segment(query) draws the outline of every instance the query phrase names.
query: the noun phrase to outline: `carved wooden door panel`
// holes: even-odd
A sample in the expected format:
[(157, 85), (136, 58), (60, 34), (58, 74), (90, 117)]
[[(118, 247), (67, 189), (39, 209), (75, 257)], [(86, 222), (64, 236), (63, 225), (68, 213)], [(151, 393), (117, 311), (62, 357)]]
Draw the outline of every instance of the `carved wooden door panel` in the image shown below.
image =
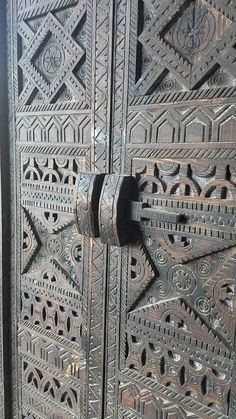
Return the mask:
[(109, 102), (112, 28), (110, 19), (112, 6), (108, 0), (8, 0), (10, 106), (10, 135), (12, 139), (12, 174), (14, 219), (12, 228), (13, 240), (13, 274), (12, 335), (17, 337), (13, 344), (13, 416), (19, 418), (45, 418), (58, 419), (81, 418), (96, 418), (102, 416), (103, 370), (104, 290), (106, 255), (105, 246), (99, 242), (82, 236), (77, 231), (74, 214), (76, 176), (82, 171), (88, 170), (106, 172), (108, 168), (109, 138)]
[(155, 418), (162, 419), (235, 418), (235, 306), (234, 291), (236, 255), (235, 248), (235, 226), (236, 168), (235, 164), (236, 6), (231, 0), (8, 0), (9, 56), (9, 88), (13, 215), (12, 230), (13, 243), (12, 320), (13, 352), (13, 417), (22, 419), (119, 418)]
[[(235, 237), (235, 177), (235, 131), (236, 23), (236, 6), (234, 1), (200, 0), (193, 1), (175, 0), (122, 0), (117, 3), (114, 66), (114, 104), (111, 172), (120, 175), (132, 175), (138, 183), (138, 197), (131, 202), (131, 222), (138, 233), (137, 242), (123, 248), (109, 247), (110, 265), (108, 294), (106, 418), (161, 418), (165, 419), (200, 418), (236, 418), (234, 373), (235, 307), (234, 293), (236, 266)], [(109, 202), (114, 202), (111, 190), (120, 190), (118, 178), (113, 175), (107, 179), (102, 201), (103, 208), (109, 210)], [(116, 214), (111, 215), (107, 216), (114, 220), (113, 228), (117, 234)]]

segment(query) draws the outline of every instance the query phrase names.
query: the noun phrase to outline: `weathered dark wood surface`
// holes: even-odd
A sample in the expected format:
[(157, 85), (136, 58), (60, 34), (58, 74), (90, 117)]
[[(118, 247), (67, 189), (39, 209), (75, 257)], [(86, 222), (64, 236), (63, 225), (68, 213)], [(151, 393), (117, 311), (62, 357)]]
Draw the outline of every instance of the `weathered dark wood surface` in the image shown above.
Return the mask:
[[(18, 340), (13, 340), (13, 417), (22, 419), (119, 418), (179, 419), (184, 418), (235, 418), (235, 379), (233, 375), (235, 330), (235, 225), (236, 167), (235, 162), (236, 102), (236, 6), (233, 1), (203, 0), (190, 1), (158, 0), (8, 0), (10, 107), (10, 131), (12, 163), (14, 167), (13, 199), (16, 210), (13, 214), (13, 291), (12, 324)], [(87, 236), (92, 227), (82, 235), (77, 230), (78, 212), (89, 206), (80, 205), (76, 179), (79, 173), (86, 172), (135, 176), (140, 194), (129, 199), (152, 207), (147, 216), (141, 217), (131, 244), (121, 248), (108, 245)], [(115, 208), (120, 195), (112, 194), (112, 176), (107, 176), (107, 189), (102, 196), (99, 219), (103, 242), (119, 244), (117, 230), (124, 229)], [(172, 221), (178, 212), (187, 218), (186, 224)], [(165, 218), (154, 216), (153, 211), (165, 212)]]

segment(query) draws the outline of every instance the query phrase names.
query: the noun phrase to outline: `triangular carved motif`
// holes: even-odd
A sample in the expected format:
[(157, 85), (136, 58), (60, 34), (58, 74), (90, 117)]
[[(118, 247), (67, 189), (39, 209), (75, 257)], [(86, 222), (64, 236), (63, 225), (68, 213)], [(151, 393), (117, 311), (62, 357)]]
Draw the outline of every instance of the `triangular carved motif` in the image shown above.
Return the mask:
[(36, 232), (29, 214), (25, 209), (23, 209), (22, 214), (22, 220), (23, 226), (22, 235), (23, 233), (22, 242), (23, 246), (22, 251), (22, 272), (26, 272), (30, 266), (33, 259), (35, 255), (39, 249), (40, 245), (41, 244)]
[(143, 248), (142, 244), (138, 244), (140, 246), (132, 248), (131, 253), (129, 265), (130, 267), (130, 277), (128, 293), (128, 305), (129, 309), (134, 308), (142, 296), (150, 286), (156, 276), (156, 274), (150, 262), (147, 257)]

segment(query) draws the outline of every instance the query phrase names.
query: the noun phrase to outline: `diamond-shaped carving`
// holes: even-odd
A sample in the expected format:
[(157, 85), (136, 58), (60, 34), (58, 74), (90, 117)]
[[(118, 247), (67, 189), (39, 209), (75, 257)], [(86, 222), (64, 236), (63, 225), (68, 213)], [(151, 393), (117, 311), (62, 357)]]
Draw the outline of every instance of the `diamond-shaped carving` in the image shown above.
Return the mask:
[(59, 22), (55, 19), (53, 15), (49, 13), (33, 39), (32, 40), (26, 52), (20, 60), (19, 64), (26, 76), (37, 89), (44, 95), (52, 99), (61, 87), (64, 82), (84, 55), (84, 51), (61, 26)]
[(52, 82), (57, 76), (57, 75), (64, 64), (65, 60), (65, 55), (63, 49), (53, 36), (51, 36), (44, 46), (42, 51), (36, 58), (33, 62), (36, 68), (41, 72), (44, 77), (46, 81)]
[[(30, 253), (27, 259), (27, 273), (33, 274), (38, 273), (52, 264), (57, 270), (61, 270), (71, 284), (81, 287), (81, 264), (80, 264), (82, 248), (82, 244), (81, 239), (78, 235), (77, 230), (73, 222), (73, 215), (66, 216), (53, 212), (30, 208), (29, 212), (24, 208), (24, 214), (28, 213), (32, 224), (31, 229), (34, 234), (33, 239), (29, 240), (29, 234), (23, 236), (23, 251), (26, 247), (26, 255), (28, 255), (28, 247), (30, 247)], [(24, 230), (27, 234), (29, 230), (29, 221)], [(34, 246), (30, 245), (32, 241)], [(24, 274), (26, 271), (24, 268)], [(34, 231), (32, 230), (33, 225)]]
[[(197, 62), (201, 53), (208, 47), (215, 34), (215, 17), (206, 6), (197, 6), (193, 3), (186, 9), (185, 9), (180, 18), (170, 27), (164, 35), (164, 39), (172, 46), (188, 61), (193, 64)], [(217, 13), (224, 22), (224, 27), (229, 26), (230, 22), (219, 13)]]
[[(165, 10), (153, 17), (138, 37), (138, 43), (142, 46), (142, 50), (152, 57), (152, 61), (148, 69), (144, 71), (149, 73), (156, 67), (156, 76), (152, 83), (153, 85), (167, 70), (177, 78), (178, 82), (188, 89), (192, 89), (196, 88), (198, 84), (203, 82), (211, 70), (218, 66), (225, 68), (230, 71), (232, 75), (236, 75), (236, 69), (234, 63), (236, 52), (234, 48), (234, 43), (236, 31), (235, 26), (225, 11), (223, 5), (221, 8), (213, 7), (210, 1), (206, 0), (199, 0), (187, 2), (180, 0), (171, 4), (172, 8), (170, 12), (170, 1)], [(144, 80), (143, 73), (138, 83)]]

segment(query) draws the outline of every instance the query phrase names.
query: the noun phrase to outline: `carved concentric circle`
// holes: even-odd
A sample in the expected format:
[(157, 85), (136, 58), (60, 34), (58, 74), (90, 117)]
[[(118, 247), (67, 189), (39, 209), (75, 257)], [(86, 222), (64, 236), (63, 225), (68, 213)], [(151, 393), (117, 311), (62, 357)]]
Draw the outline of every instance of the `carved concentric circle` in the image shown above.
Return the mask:
[(168, 294), (168, 289), (166, 283), (163, 281), (158, 281), (156, 285), (156, 292), (159, 297), (163, 298), (167, 296)]
[(202, 314), (206, 315), (210, 313), (211, 308), (209, 303), (206, 297), (198, 297), (196, 300), (195, 304), (198, 311)]
[(157, 249), (154, 253), (154, 258), (156, 262), (160, 265), (165, 265), (167, 263), (168, 259), (167, 255), (163, 250), (159, 249)]
[(195, 377), (191, 377), (190, 381), (192, 384), (197, 385), (198, 383), (198, 379)]
[(187, 267), (180, 265), (176, 265), (170, 269), (168, 275), (169, 281), (173, 289), (177, 292), (183, 295), (187, 295), (192, 293), (194, 290), (196, 286), (196, 279), (194, 273)]
[(176, 83), (175, 79), (174, 79), (170, 77), (166, 77), (161, 83), (159, 87), (160, 91), (162, 92), (166, 92), (174, 90), (176, 87)]
[(42, 69), (45, 74), (50, 77), (55, 77), (60, 69), (64, 61), (64, 53), (61, 47), (57, 44), (53, 42), (48, 42), (45, 47), (42, 56)]
[(42, 103), (43, 101), (43, 96), (38, 92), (35, 98), (36, 102), (38, 103)]
[(217, 386), (216, 388), (215, 386), (214, 392), (220, 395), (224, 392), (223, 391), (221, 387)]
[(219, 69), (209, 78), (208, 83), (209, 86), (212, 87), (224, 84), (226, 80), (225, 72), (221, 71)]
[(198, 272), (200, 276), (204, 277), (208, 277), (211, 273), (212, 272), (212, 268), (210, 264), (206, 261), (199, 261), (197, 264), (197, 272)]
[(87, 34), (86, 30), (86, 26), (84, 25), (79, 31), (76, 37), (79, 42), (82, 46), (85, 46), (86, 42)]
[(77, 73), (79, 78), (82, 80), (84, 80), (86, 75), (86, 68), (83, 64), (83, 66), (81, 66)]
[(219, 262), (225, 262), (226, 258), (224, 254), (222, 253), (218, 253), (216, 254), (215, 255), (215, 260), (217, 260)]
[(148, 68), (148, 67), (152, 61), (152, 58), (150, 56), (146, 55), (144, 57), (143, 55), (142, 62), (143, 69)]
[(68, 102), (72, 99), (72, 95), (71, 94), (68, 90), (64, 92), (62, 96), (62, 100), (66, 102)]

